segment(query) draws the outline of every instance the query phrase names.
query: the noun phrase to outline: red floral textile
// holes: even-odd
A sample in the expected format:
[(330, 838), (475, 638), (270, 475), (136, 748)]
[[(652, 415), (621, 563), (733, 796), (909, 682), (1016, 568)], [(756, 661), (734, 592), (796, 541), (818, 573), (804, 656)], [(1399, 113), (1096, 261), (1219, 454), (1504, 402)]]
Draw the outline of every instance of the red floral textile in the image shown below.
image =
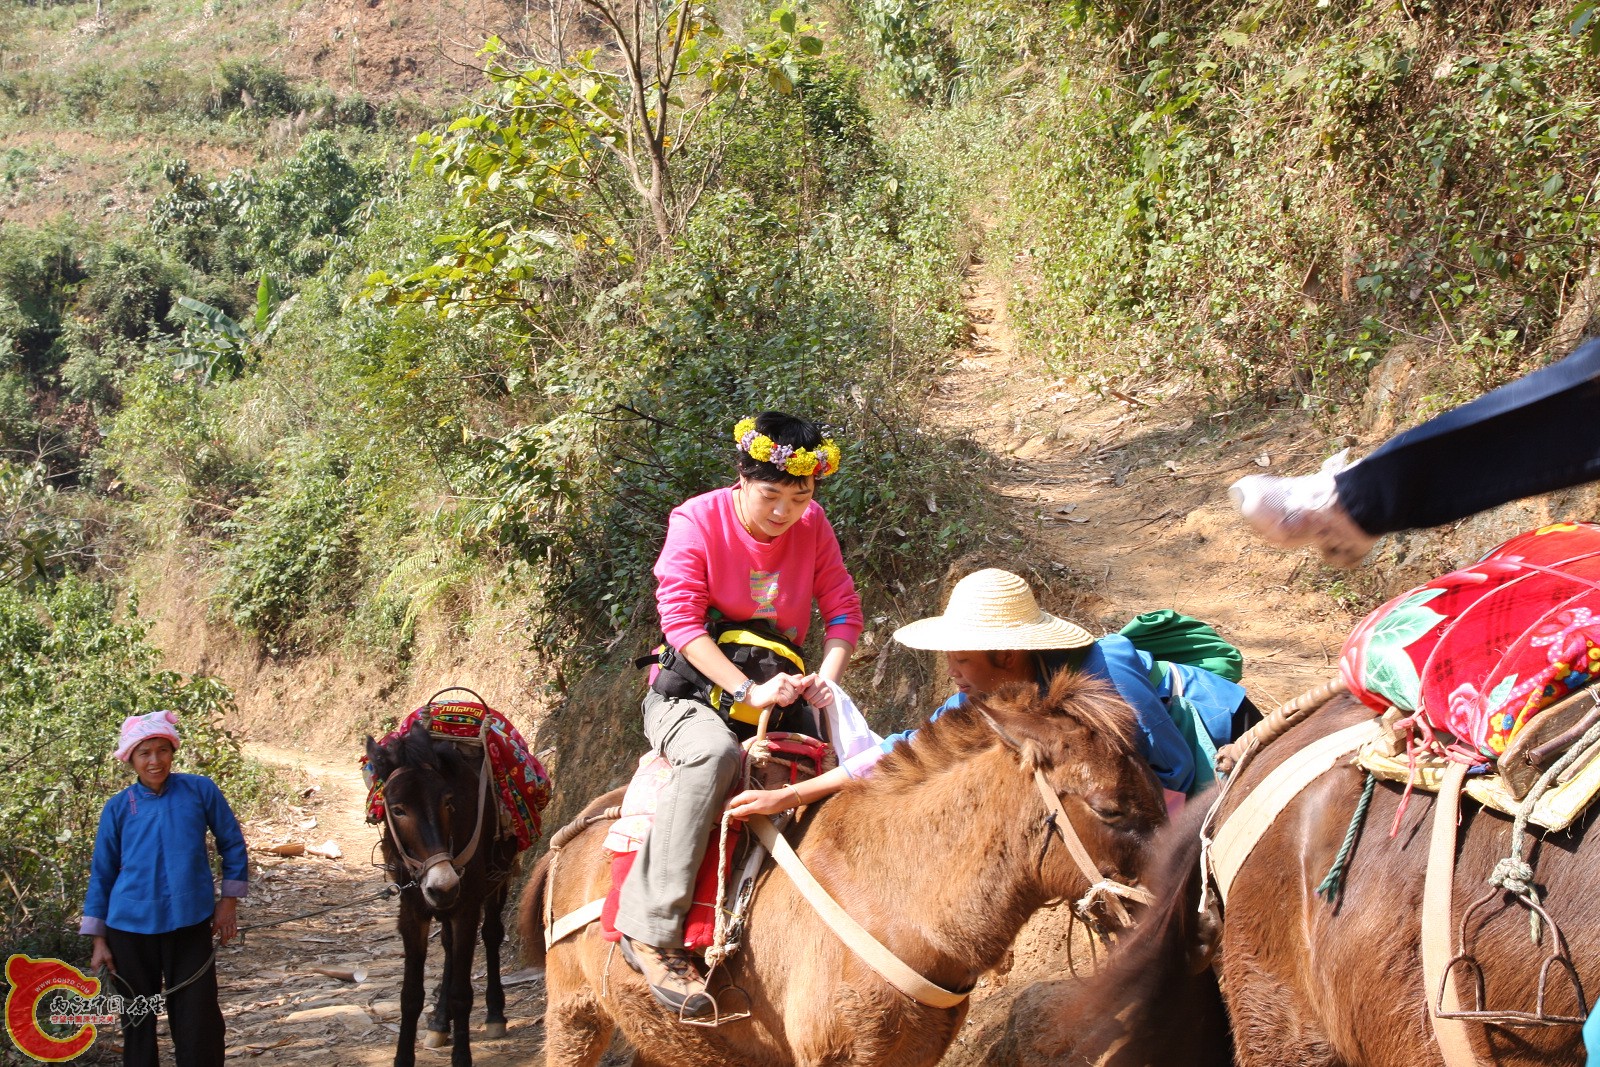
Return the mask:
[[(420, 714), (429, 713), (431, 732), (438, 736), (476, 739), (482, 729), (484, 717), (488, 716), (488, 729), (484, 733), (501, 812), (517, 838), (519, 851), (526, 850), (541, 833), (540, 813), (549, 801), (549, 776), (542, 763), (534, 756), (516, 728), (501, 712), (474, 702), (449, 702), (429, 705), (414, 710), (393, 730), (381, 739), (380, 744), (386, 746), (409, 730)], [(382, 822), (384, 811), (381, 779), (372, 779), (364, 756), (361, 763), (370, 788), (368, 822)]]
[(1421, 714), (1430, 725), (1456, 739), (1447, 747), (1477, 761), (1497, 759), (1529, 718), (1600, 675), (1600, 525), (1563, 522), (1514, 537), (1470, 567), (1454, 571), (1395, 598), (1367, 616), (1345, 643), (1339, 667), (1353, 694), (1374, 709), (1396, 708)]

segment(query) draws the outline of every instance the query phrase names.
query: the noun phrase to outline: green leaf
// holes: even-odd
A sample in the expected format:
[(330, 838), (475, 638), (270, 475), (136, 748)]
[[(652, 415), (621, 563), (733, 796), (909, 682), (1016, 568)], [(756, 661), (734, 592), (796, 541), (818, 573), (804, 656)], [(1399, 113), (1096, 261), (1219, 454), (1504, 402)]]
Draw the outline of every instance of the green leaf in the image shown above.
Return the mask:
[(778, 24), (781, 30), (786, 34), (794, 35), (796, 28), (796, 18), (793, 12), (789, 10), (783, 10), (778, 15)]
[(823, 50), (823, 41), (819, 38), (812, 36), (801, 36), (798, 43), (802, 52), (813, 56), (821, 54)]

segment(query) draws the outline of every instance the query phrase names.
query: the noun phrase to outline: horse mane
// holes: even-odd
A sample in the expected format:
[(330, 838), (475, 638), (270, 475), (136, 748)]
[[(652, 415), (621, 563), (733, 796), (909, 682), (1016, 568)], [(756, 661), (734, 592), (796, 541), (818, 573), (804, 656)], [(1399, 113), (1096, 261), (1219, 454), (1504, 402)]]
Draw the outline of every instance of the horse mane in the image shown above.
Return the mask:
[(435, 738), (425, 729), (419, 730), (414, 726), (381, 748), (391, 764), (388, 773), (403, 767), (418, 769), (437, 769), (447, 777), (472, 769), (451, 741)]
[[(1029, 726), (1046, 726), (1054, 720), (1071, 720), (1107, 742), (1119, 757), (1137, 754), (1137, 718), (1106, 682), (1074, 670), (1059, 670), (1045, 695), (1040, 696), (1036, 686), (1026, 683), (1007, 684), (985, 702), (999, 717), (995, 725), (1027, 735), (1036, 732)], [(921, 726), (909, 744), (898, 744), (875, 765), (870, 776), (862, 781), (863, 788), (874, 792), (897, 793), (923, 783), (940, 773), (995, 746), (1004, 740), (972, 701), (954, 707)]]
[[(1203, 1032), (1208, 1024), (1226, 1034), (1226, 1022), (1217, 999), (1216, 980), (1209, 968), (1194, 974), (1190, 962), (1204, 935), (1198, 917), (1200, 830), (1216, 793), (1209, 791), (1189, 801), (1177, 817), (1158, 832), (1150, 864), (1141, 879), (1155, 896), (1155, 903), (1141, 913), (1137, 927), (1121, 936), (1106, 966), (1087, 981), (1059, 1022), (1062, 1032), (1075, 1031), (1072, 1043), (1076, 1055), (1088, 1063), (1131, 1039), (1140, 1048), (1151, 1041), (1163, 1048), (1156, 1035), (1169, 1028), (1191, 1040), (1226, 1040)], [(1187, 1028), (1174, 1020), (1184, 1015)], [(1163, 1062), (1161, 1054), (1148, 1062)], [(1152, 1013), (1165, 1015), (1159, 1023)]]

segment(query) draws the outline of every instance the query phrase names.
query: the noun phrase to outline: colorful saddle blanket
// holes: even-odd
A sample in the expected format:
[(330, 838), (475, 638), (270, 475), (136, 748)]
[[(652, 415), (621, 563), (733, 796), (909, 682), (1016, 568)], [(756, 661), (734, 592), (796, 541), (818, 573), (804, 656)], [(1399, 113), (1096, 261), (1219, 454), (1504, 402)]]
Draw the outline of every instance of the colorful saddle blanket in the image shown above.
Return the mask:
[[(603, 846), (612, 853), (612, 884), (602, 911), (601, 922), (604, 939), (615, 941), (621, 937), (615, 928), (620, 889), (653, 824), (659, 793), (671, 778), (673, 768), (665, 757), (648, 753), (639, 759), (639, 766), (623, 797), (620, 818), (612, 824)], [(720, 819), (711, 828), (710, 841), (696, 876), (692, 904), (684, 923), (684, 946), (699, 952), (713, 944), (718, 903)], [(829, 747), (818, 740), (798, 734), (772, 733), (766, 739), (779, 773), (791, 782), (820, 773)], [(733, 822), (723, 848), (732, 878), (743, 824)], [(743, 775), (737, 776), (729, 796), (742, 788)]]
[(1600, 525), (1561, 523), (1514, 537), (1472, 566), (1445, 575), (1393, 599), (1366, 617), (1345, 643), (1340, 670), (1353, 695), (1378, 711), (1391, 707), (1420, 713), (1432, 727), (1455, 738), (1449, 749), (1476, 762), (1495, 761), (1530, 718), (1600, 676)]
[[(519, 851), (527, 849), (541, 833), (540, 814), (550, 799), (549, 774), (511, 722), (500, 712), (477, 702), (449, 702), (426, 705), (411, 712), (394, 730), (384, 736), (379, 743), (385, 746), (409, 730), (419, 716), (429, 715), (430, 731), (436, 736), (475, 741), (483, 733), (503, 824), (516, 837)], [(369, 777), (370, 800), (367, 821), (377, 823), (384, 819), (382, 779), (372, 779), (363, 756), (363, 771)], [(488, 728), (482, 728), (487, 715)]]

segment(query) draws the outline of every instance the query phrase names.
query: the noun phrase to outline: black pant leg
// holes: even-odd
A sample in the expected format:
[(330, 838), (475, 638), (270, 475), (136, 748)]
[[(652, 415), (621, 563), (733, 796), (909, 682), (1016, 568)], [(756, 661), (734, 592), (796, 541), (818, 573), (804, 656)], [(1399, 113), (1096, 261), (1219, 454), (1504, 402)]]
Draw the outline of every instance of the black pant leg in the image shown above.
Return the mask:
[(225, 1053), (225, 1024), (220, 1008), (210, 918), (200, 923), (163, 935), (166, 988), (176, 990), (169, 994), (166, 1003), (169, 1026), (173, 1038), (176, 1067), (222, 1067)]
[(1373, 535), (1446, 524), (1506, 502), (1600, 479), (1600, 338), (1585, 343), (1564, 359), (1402, 433), (1335, 478), (1341, 502), (1358, 525)]
[(121, 1035), (124, 1067), (159, 1067), (156, 1036), (157, 1026), (155, 1013), (146, 1013), (136, 1017), (127, 1010), (135, 997), (151, 997), (162, 989), (162, 950), (159, 935), (138, 934), (107, 928), (106, 939), (113, 956), (116, 974), (105, 991), (124, 998)]

